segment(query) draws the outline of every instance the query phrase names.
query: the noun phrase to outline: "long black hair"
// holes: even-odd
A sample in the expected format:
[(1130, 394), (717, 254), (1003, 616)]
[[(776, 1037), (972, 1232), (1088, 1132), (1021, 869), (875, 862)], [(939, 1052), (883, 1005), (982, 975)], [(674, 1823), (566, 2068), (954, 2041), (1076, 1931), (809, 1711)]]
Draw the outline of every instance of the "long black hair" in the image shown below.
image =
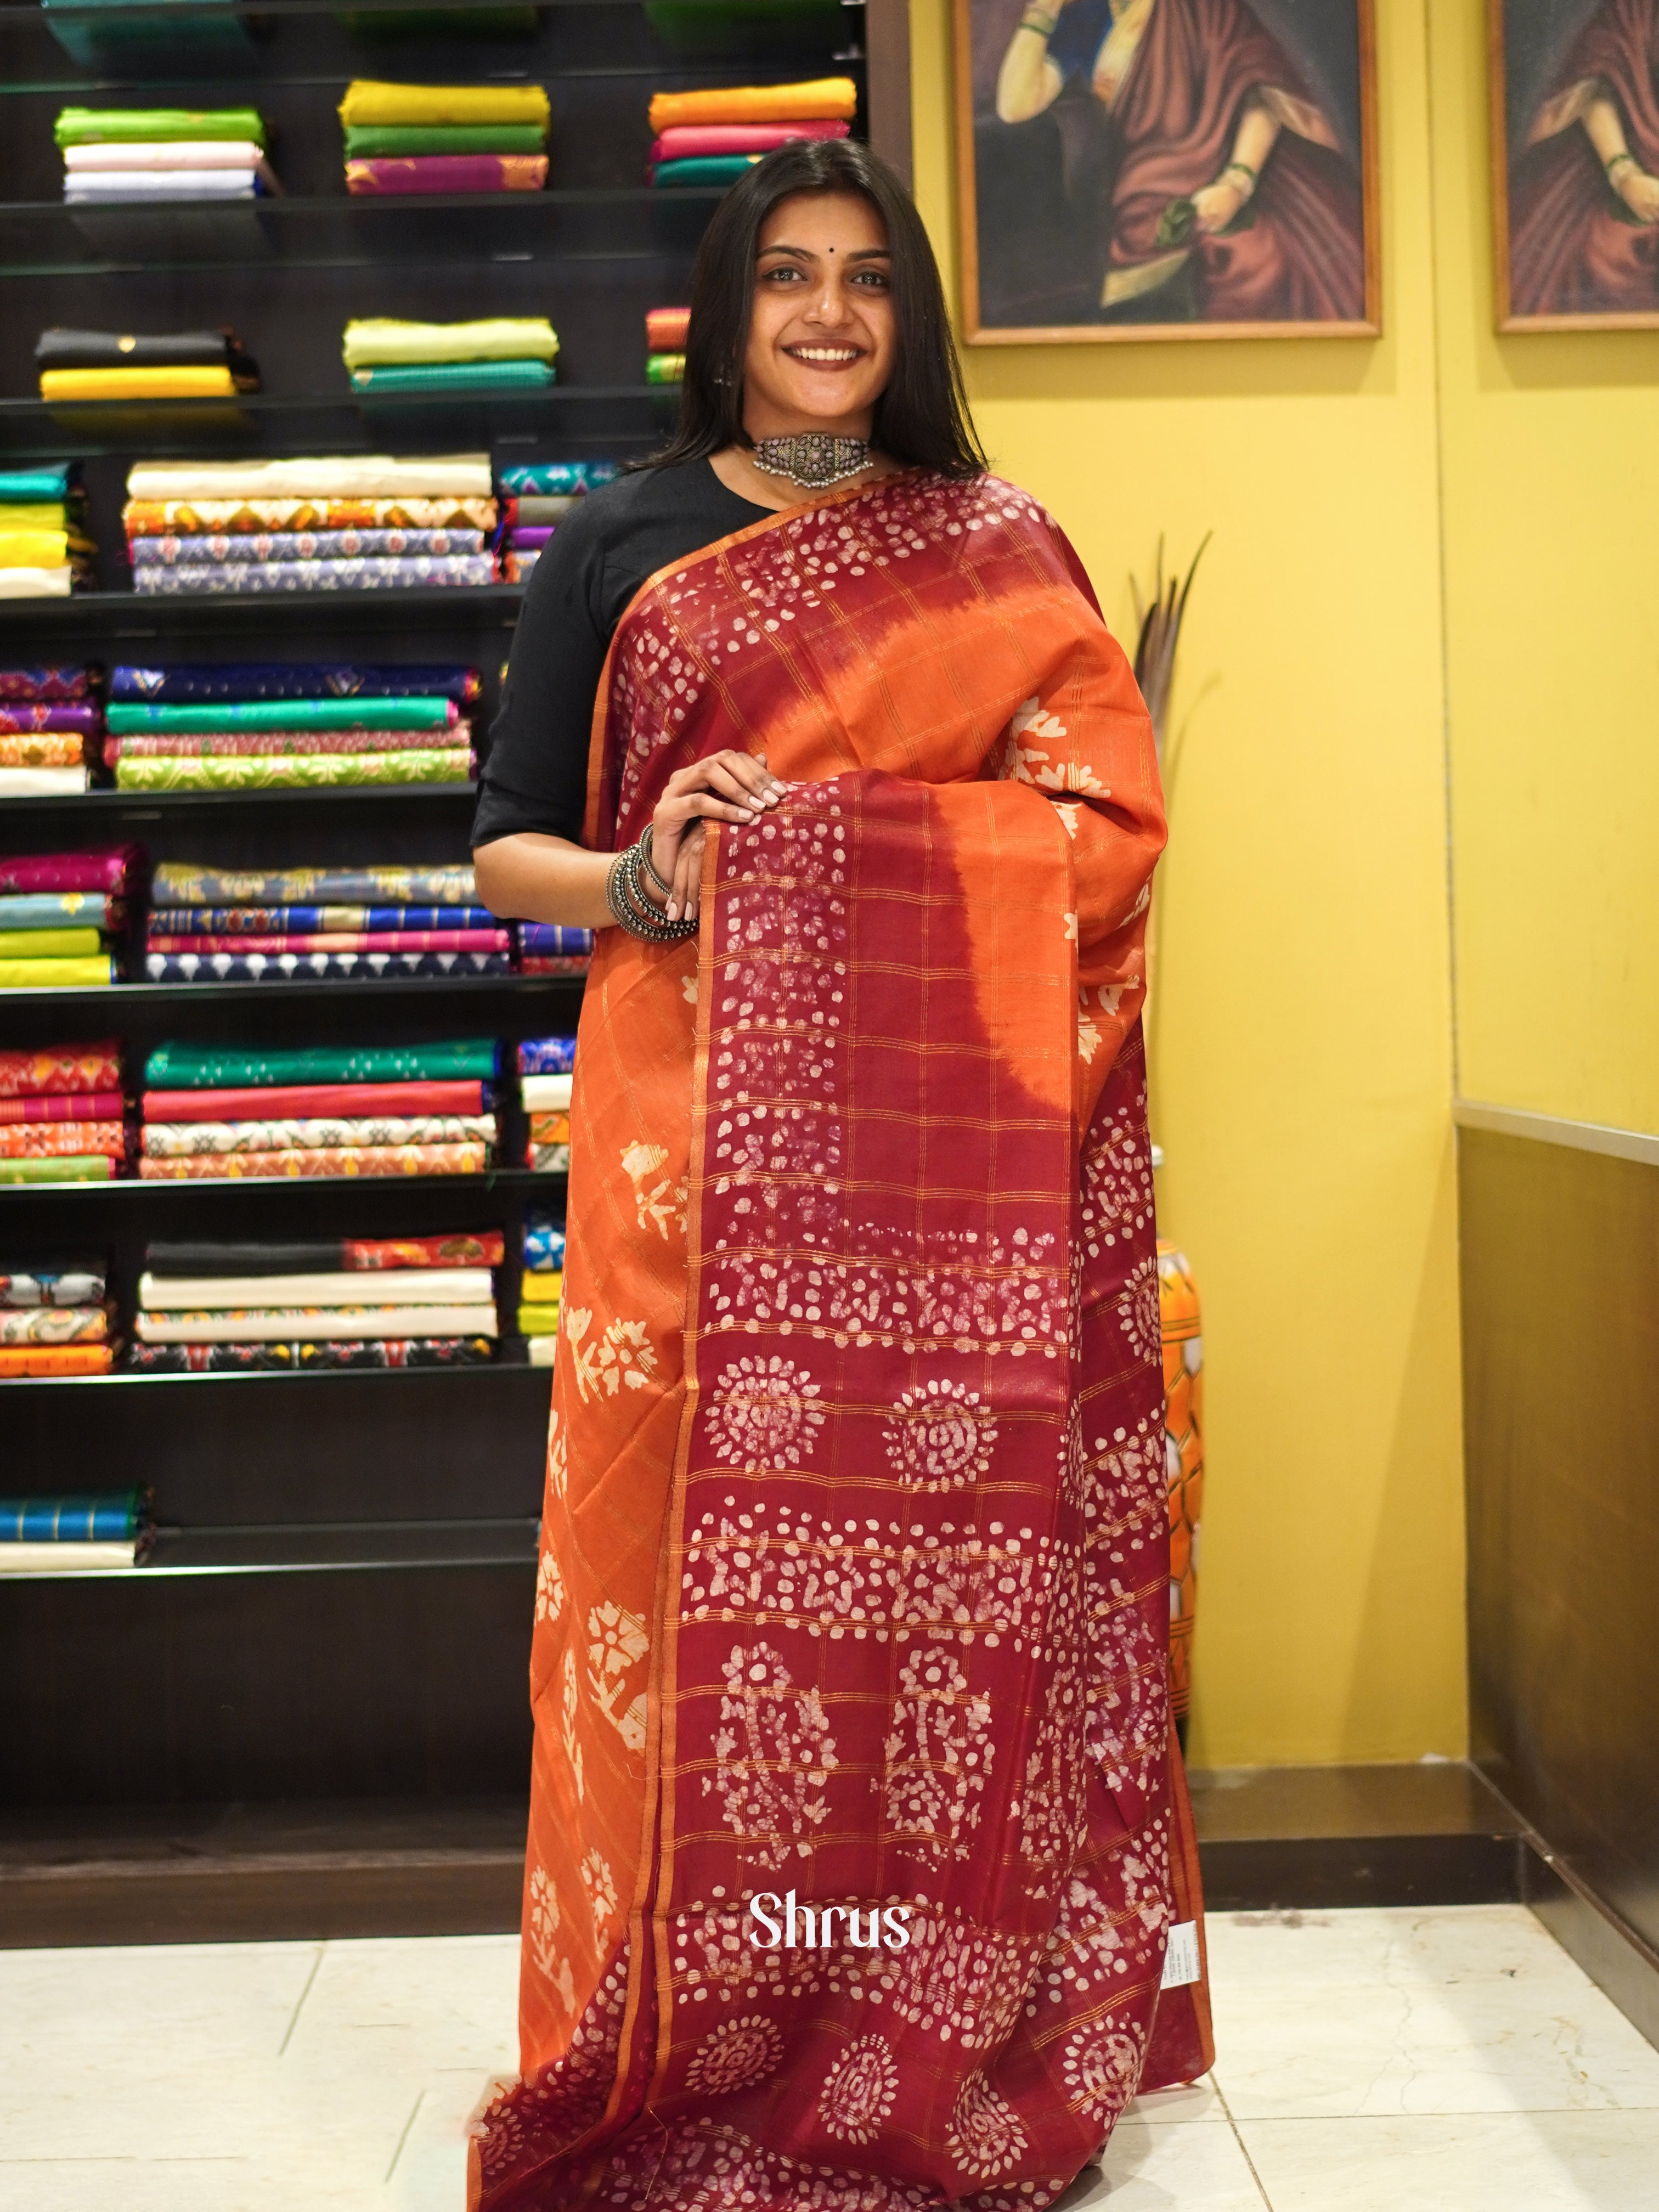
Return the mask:
[(858, 192), (872, 204), (884, 223), (888, 243), (896, 325), (893, 374), (875, 407), (871, 442), (891, 459), (962, 480), (981, 475), (988, 466), (969, 410), (937, 264), (915, 205), (896, 175), (866, 144), (849, 139), (791, 142), (771, 151), (736, 183), (719, 204), (705, 232), (693, 270), (689, 331), (678, 426), (669, 445), (644, 465), (664, 465), (705, 458), (727, 447), (751, 443), (742, 420), (743, 367), (750, 326), (758, 239), (767, 218), (781, 200), (801, 192)]

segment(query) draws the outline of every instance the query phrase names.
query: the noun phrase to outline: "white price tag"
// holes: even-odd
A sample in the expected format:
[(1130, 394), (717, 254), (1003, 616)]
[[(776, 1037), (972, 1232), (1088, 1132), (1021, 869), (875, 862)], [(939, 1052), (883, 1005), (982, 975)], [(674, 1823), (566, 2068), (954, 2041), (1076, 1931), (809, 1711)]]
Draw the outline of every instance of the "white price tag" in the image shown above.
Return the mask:
[(1170, 1929), (1161, 1987), (1166, 1990), (1195, 1984), (1200, 1979), (1201, 1971), (1196, 1923), (1191, 1921), (1174, 1925)]

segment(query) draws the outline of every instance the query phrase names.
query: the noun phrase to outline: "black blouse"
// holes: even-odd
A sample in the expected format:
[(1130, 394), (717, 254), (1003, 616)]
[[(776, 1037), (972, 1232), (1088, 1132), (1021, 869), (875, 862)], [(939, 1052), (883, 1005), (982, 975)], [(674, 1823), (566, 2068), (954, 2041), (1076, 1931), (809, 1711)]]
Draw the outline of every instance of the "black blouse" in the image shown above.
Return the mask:
[(651, 574), (771, 513), (728, 490), (706, 459), (628, 475), (583, 498), (558, 528), (531, 575), (511, 650), (501, 706), (492, 726), (487, 763), (481, 774), (471, 840), (474, 848), (515, 833), (540, 831), (580, 842), (585, 811), (592, 719), (599, 683), (616, 625), (636, 591)]

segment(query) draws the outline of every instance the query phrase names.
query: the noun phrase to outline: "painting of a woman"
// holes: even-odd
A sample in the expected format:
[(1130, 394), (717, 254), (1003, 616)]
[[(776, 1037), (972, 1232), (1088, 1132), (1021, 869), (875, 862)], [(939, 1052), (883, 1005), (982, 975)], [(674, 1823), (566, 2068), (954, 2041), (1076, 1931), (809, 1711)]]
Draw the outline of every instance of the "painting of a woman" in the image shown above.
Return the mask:
[(1508, 320), (1659, 320), (1659, 0), (1601, 0), (1562, 28), (1560, 7), (1512, 3), (1505, 11), (1506, 54), (1512, 88), (1525, 105), (1510, 114)]
[[(1317, 33), (1246, 0), (1030, 0), (1016, 14), (1001, 0), (960, 0), (973, 110), (971, 142), (964, 132), (964, 185), (975, 214), (976, 264), (969, 321), (973, 337), (1030, 336), (1032, 325), (1066, 326), (1065, 336), (1142, 335), (1157, 329), (1364, 328), (1375, 324), (1368, 270), (1363, 152), (1363, 29), (1358, 9), (1323, 9)], [(1346, 39), (1328, 19), (1346, 15)]]

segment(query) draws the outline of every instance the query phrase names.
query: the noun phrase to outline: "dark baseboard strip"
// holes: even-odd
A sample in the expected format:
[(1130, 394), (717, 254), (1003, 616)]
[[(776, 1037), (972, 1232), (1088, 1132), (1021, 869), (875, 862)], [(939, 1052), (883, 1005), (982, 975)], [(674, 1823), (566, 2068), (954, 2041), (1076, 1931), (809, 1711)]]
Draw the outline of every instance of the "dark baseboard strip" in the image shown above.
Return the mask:
[(1557, 1942), (1649, 2042), (1659, 2049), (1659, 1957), (1577, 1879), (1568, 1864), (1534, 1841), (1527, 1847), (1523, 1865), (1524, 1900)]
[(1424, 1906), (1520, 1901), (1522, 1895), (1521, 1845), (1513, 1834), (1465, 1833), (1207, 1840), (1200, 1846), (1206, 1905), (1209, 1911), (1318, 1911), (1371, 1906)]

